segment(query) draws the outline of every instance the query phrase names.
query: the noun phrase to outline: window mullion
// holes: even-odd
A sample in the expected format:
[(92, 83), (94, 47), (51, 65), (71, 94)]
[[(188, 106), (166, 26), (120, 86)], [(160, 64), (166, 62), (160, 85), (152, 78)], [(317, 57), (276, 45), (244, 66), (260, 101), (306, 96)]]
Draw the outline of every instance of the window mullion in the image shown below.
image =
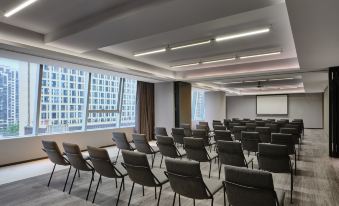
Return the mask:
[(37, 96), (35, 100), (36, 100), (35, 105), (36, 105), (35, 110), (35, 116), (32, 118), (36, 118), (34, 120), (33, 134), (35, 135), (38, 135), (39, 133), (39, 126), (40, 118), (41, 106), (42, 84), (43, 70), (43, 66), (41, 63), (40, 66), (38, 74), (37, 88), (38, 88), (37, 92)]
[(85, 131), (87, 130), (87, 123), (89, 112), (89, 104), (90, 96), (92, 73), (88, 73), (87, 78), (87, 88), (85, 92), (86, 97), (85, 95), (84, 110), (83, 110), (85, 114), (84, 116), (83, 114), (82, 126), (82, 130)]

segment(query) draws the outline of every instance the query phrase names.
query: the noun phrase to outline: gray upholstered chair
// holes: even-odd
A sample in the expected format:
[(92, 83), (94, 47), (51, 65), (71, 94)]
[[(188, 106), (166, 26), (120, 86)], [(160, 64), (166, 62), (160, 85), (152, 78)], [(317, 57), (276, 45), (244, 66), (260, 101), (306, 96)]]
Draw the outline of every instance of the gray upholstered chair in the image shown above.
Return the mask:
[(214, 198), (214, 194), (215, 194), (222, 189), (224, 189), (224, 205), (226, 205), (225, 189), (220, 181), (213, 179), (204, 179), (201, 172), (199, 163), (190, 161), (179, 160), (171, 159), (166, 159), (165, 162), (167, 171), (165, 173), (168, 177), (172, 190), (174, 191), (173, 206), (175, 205), (176, 195), (179, 194), (179, 205), (181, 205), (181, 201), (180, 196), (182, 196), (193, 199), (193, 203), (195, 206), (195, 199), (211, 199), (211, 205), (213, 206)]
[(209, 170), (209, 176), (210, 178), (211, 171), (212, 161), (218, 157), (217, 153), (213, 152), (208, 152), (205, 147), (205, 143), (204, 139), (200, 138), (185, 137), (184, 140), (184, 149), (186, 150), (187, 156), (188, 159), (198, 161), (199, 163), (202, 162), (209, 162), (210, 165)]
[(69, 190), (69, 194), (70, 194), (72, 189), (75, 178), (77, 173), (81, 171), (84, 171), (91, 172), (91, 179), (88, 190), (86, 198), (87, 201), (88, 199), (88, 198), (92, 183), (94, 179), (94, 175), (95, 171), (92, 165), (87, 162), (87, 159), (89, 158), (84, 158), (84, 157), (81, 152), (79, 146), (75, 144), (67, 143), (64, 142), (63, 145), (64, 150), (68, 160), (70, 163), (76, 170), (73, 177), (71, 185)]
[(204, 140), (205, 147), (206, 146), (211, 146), (216, 143), (207, 135), (209, 134), (206, 134), (206, 130), (202, 129), (195, 129), (197, 130), (192, 130), (192, 136), (195, 138), (200, 138)]
[(252, 170), (253, 168), (253, 157), (245, 157), (243, 153), (242, 147), (240, 142), (226, 141), (217, 141), (217, 145), (219, 158), (220, 162), (219, 169), (219, 178), (221, 177), (220, 176), (222, 164), (235, 166), (240, 167), (244, 167), (248, 168), (248, 166), (251, 162), (252, 166)]
[(241, 120), (238, 118), (232, 118), (232, 122), (239, 122)]
[(258, 132), (252, 132), (242, 131), (241, 134), (241, 142), (243, 150), (244, 150), (248, 151), (248, 155), (252, 152), (257, 153), (258, 149), (258, 144), (261, 142), (260, 137)]
[(234, 126), (233, 128), (233, 132), (235, 140), (241, 141), (241, 133), (242, 131), (246, 131), (246, 126)]
[(129, 177), (133, 183), (129, 199), (128, 205), (130, 205), (135, 183), (141, 185), (143, 190), (143, 196), (144, 194), (144, 187), (155, 187), (155, 199), (157, 199), (157, 195), (156, 188), (160, 186), (160, 190), (157, 205), (159, 205), (163, 185), (168, 182), (168, 179), (164, 173), (164, 171), (160, 169), (151, 169), (148, 162), (146, 154), (124, 150), (123, 149), (122, 154), (124, 161), (122, 164), (126, 169)]
[(213, 127), (214, 131), (219, 130), (226, 130), (226, 127), (222, 125), (214, 125), (214, 129)]
[(146, 135), (144, 134), (132, 134), (133, 141), (136, 147), (136, 150), (139, 152), (146, 154), (150, 154), (152, 159), (152, 168), (153, 168), (156, 155), (159, 151), (159, 148), (157, 147), (150, 146), (146, 138)]
[(187, 137), (191, 137), (192, 136), (192, 132), (191, 125), (189, 124), (180, 124), (180, 128), (183, 128), (184, 130), (184, 135)]
[(279, 133), (279, 128), (278, 124), (274, 123), (267, 123), (266, 122), (265, 127), (269, 127), (271, 131), (271, 133)]
[(231, 134), (231, 132), (230, 131), (222, 130), (215, 130), (214, 133), (214, 139), (216, 142), (220, 140), (229, 141), (233, 141)]
[(298, 125), (298, 126), (301, 131), (302, 136), (304, 133), (304, 126), (303, 121), (294, 120), (291, 122), (289, 123), (293, 125)]
[(240, 122), (241, 126), (246, 126), (247, 123), (251, 123), (251, 121), (247, 120), (241, 120)]
[(260, 118), (255, 118), (255, 121), (264, 121)]
[[(184, 143), (183, 138), (184, 140), (185, 134), (185, 129), (183, 128), (172, 128), (172, 136), (174, 140), (175, 143), (181, 145), (185, 144)], [(190, 132), (191, 134), (191, 131)]]
[(283, 206), (284, 204), (285, 193), (282, 191), (275, 191), (274, 187), (272, 174), (270, 172), (255, 170), (248, 170), (248, 169), (231, 166), (225, 166), (225, 180), (224, 182), (228, 199), (230, 205), (235, 206)]
[(134, 151), (135, 149), (128, 141), (125, 133), (123, 132), (113, 132), (112, 135), (113, 135), (112, 139), (115, 143), (118, 149), (118, 153), (115, 161), (117, 162), (118, 158), (119, 158), (120, 150), (127, 150)]
[(261, 142), (268, 143), (272, 142), (271, 141), (271, 131), (270, 127), (257, 127), (256, 126), (255, 131), (258, 132), (261, 140)]
[(253, 132), (254, 132), (256, 127), (256, 123), (246, 123), (245, 127), (246, 125), (246, 131)]
[(267, 121), (271, 122), (275, 122), (277, 120), (273, 119), (267, 119)]
[(105, 149), (88, 146), (87, 149), (88, 149), (89, 157), (91, 161), (96, 172), (100, 175), (99, 178), (94, 195), (92, 202), (93, 203), (94, 203), (98, 189), (99, 185), (100, 184), (102, 180), (102, 176), (108, 178), (121, 179), (121, 182), (117, 199), (116, 204), (117, 206), (118, 204), (122, 187), (124, 184), (124, 179), (127, 174), (126, 170), (120, 166), (116, 164), (112, 163), (108, 153)]
[(233, 128), (236, 126), (240, 126), (242, 125), (238, 122), (230, 122), (229, 124), (229, 128), (228, 128), (233, 134)]
[(231, 122), (231, 120), (229, 119), (224, 119), (224, 127), (225, 125), (227, 129), (230, 130), (229, 125)]
[(155, 130), (155, 135), (158, 136), (168, 136), (168, 134), (165, 127), (156, 127)]
[(284, 145), (287, 146), (289, 154), (294, 156), (295, 172), (296, 174), (297, 166), (297, 156), (296, 152), (294, 139), (292, 135), (291, 134), (277, 133), (272, 133), (271, 138), (272, 138), (271, 143), (274, 144)]
[(250, 121), (250, 118), (243, 118), (244, 121)]
[(53, 169), (48, 182), (47, 186), (49, 187), (51, 180), (55, 170), (56, 165), (67, 166), (69, 166), (69, 168), (68, 172), (64, 186), (63, 191), (64, 192), (66, 187), (69, 176), (71, 170), (71, 166), (69, 162), (62, 154), (56, 142), (54, 141), (50, 141), (42, 140), (42, 144), (43, 146), (42, 150), (46, 153), (49, 159), (52, 163), (54, 163)]
[(255, 123), (257, 127), (264, 127), (266, 123), (265, 121), (259, 120), (261, 121), (256, 120)]
[(204, 125), (208, 126), (208, 122), (202, 121), (201, 122), (200, 120), (199, 125)]
[(296, 142), (294, 143), (299, 145), (299, 150), (301, 146), (301, 138), (302, 130), (300, 126), (298, 125), (289, 124), (285, 124), (284, 128), (281, 128), (280, 131), (281, 133), (292, 134), (295, 141)]
[[(209, 129), (208, 125), (203, 125), (205, 124), (201, 125), (196, 125), (196, 130), (200, 130), (204, 130), (207, 136), (209, 136), (210, 129)], [(194, 132), (195, 130), (192, 130), (192, 136), (194, 136)]]
[(257, 154), (258, 161), (259, 165), (259, 169), (264, 170), (275, 173), (286, 173), (290, 174), (291, 182), (291, 187), (290, 192), (291, 197), (290, 201), (292, 204), (293, 186), (293, 166), (291, 162), (289, 154), (288, 147), (284, 145), (271, 144), (265, 143), (260, 143), (259, 146), (259, 150)]
[(172, 137), (164, 136), (157, 136), (157, 145), (162, 156), (160, 164), (160, 168), (161, 168), (164, 155), (165, 157), (176, 158), (181, 158), (186, 155), (186, 152), (184, 150), (180, 149), (179, 149), (175, 146), (174, 141)]
[(223, 126), (222, 122), (219, 120), (213, 120), (212, 125), (213, 127), (217, 125), (219, 125)]

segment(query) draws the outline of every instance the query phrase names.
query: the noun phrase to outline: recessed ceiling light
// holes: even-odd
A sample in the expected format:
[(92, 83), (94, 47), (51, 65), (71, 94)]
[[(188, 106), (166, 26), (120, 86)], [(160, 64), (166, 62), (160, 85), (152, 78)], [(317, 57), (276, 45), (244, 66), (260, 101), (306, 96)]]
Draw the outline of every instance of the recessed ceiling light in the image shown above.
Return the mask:
[(254, 83), (259, 81), (256, 80), (250, 80), (246, 81), (243, 82), (247, 83)]
[(159, 48), (161, 49), (152, 50), (143, 52), (137, 53), (134, 54), (135, 57), (148, 55), (157, 53), (161, 53), (166, 51), (166, 48)]
[(215, 38), (215, 42), (216, 40), (217, 42), (229, 40), (239, 38), (250, 36), (256, 35), (269, 32), (270, 30), (270, 28), (268, 27), (264, 28), (251, 31), (245, 32), (234, 34), (226, 35), (218, 37)]
[(230, 82), (226, 84), (235, 84), (244, 83), (240, 81), (238, 82)]
[(279, 79), (270, 79), (270, 81), (275, 81), (288, 80), (293, 80), (295, 78), (281, 78)]
[(206, 41), (202, 41), (189, 44), (177, 46), (170, 47), (170, 50), (176, 50), (185, 48), (197, 46), (211, 43), (211, 40), (204, 40)]
[(203, 61), (202, 64), (209, 64), (223, 62), (228, 61), (232, 61), (237, 59), (234, 57), (233, 58), (219, 59), (217, 60)]
[(253, 55), (241, 56), (238, 58), (243, 59), (254, 58), (259, 57), (268, 56), (281, 54), (281, 51), (277, 51), (279, 52), (275, 52), (265, 53)]
[(191, 63), (189, 64), (185, 64), (179, 65), (171, 66), (171, 68), (175, 68), (186, 67), (199, 65), (199, 63)]
[(212, 83), (223, 85), (223, 84), (227, 84), (228, 83), (220, 82), (214, 82)]
[(5, 17), (9, 17), (22, 10), (23, 9), (36, 2), (38, 0), (27, 0), (16, 7), (9, 11), (4, 14)]

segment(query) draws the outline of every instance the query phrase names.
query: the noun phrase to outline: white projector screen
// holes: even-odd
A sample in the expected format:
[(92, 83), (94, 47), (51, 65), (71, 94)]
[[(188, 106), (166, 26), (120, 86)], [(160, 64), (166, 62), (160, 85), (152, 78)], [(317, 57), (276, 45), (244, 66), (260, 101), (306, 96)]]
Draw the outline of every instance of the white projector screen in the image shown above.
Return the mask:
[(256, 108), (257, 114), (266, 115), (287, 115), (288, 113), (288, 96), (286, 95), (267, 95), (263, 96), (257, 96), (256, 100)]

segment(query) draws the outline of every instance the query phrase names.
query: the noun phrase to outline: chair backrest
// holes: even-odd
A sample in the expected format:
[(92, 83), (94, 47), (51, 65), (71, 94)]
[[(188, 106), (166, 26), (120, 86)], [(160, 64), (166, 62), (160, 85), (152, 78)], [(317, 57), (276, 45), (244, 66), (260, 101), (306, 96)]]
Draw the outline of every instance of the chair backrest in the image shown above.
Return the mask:
[(183, 139), (185, 136), (185, 132), (184, 128), (172, 128), (172, 137), (173, 137), (175, 142), (178, 143), (183, 144), (184, 142), (183, 143)]
[(179, 156), (178, 152), (177, 154), (177, 149), (174, 144), (174, 141), (172, 137), (164, 136), (157, 136), (157, 145), (161, 154), (164, 156), (174, 158), (180, 157)]
[(207, 152), (205, 148), (204, 139), (200, 138), (189, 137), (185, 137), (184, 140), (184, 149), (185, 149), (187, 154), (187, 158), (193, 160), (200, 162), (204, 162), (209, 161), (208, 153)]
[(228, 128), (233, 134), (233, 128), (236, 126), (240, 126), (242, 125), (238, 122), (230, 122), (229, 124), (229, 128)]
[(200, 120), (199, 125), (204, 125), (208, 126), (208, 122), (202, 121), (201, 122)]
[(266, 122), (265, 127), (269, 127), (271, 131), (271, 133), (279, 133), (279, 129), (278, 124), (274, 123), (267, 123)]
[(205, 146), (209, 146), (210, 145), (209, 142), (209, 138), (207, 132), (206, 134), (206, 130), (202, 129), (195, 129), (197, 130), (192, 130), (192, 136), (195, 138), (200, 138), (204, 140), (204, 144)]
[(54, 141), (50, 141), (42, 140), (43, 149), (46, 153), (51, 162), (55, 163), (53, 164), (64, 165), (69, 165), (69, 164), (65, 159), (62, 154), (56, 142)]
[(287, 146), (289, 154), (295, 154), (295, 145), (293, 136), (291, 134), (277, 133), (272, 133), (271, 138), (271, 143), (274, 144), (284, 145)]
[(258, 121), (256, 120), (255, 124), (257, 125), (255, 126), (261, 127), (265, 126), (266, 122), (264, 121)]
[(238, 118), (232, 118), (232, 122), (237, 122), (241, 120)]
[[(199, 130), (204, 130), (206, 134), (207, 136), (210, 130), (208, 126), (209, 125), (196, 125), (196, 129)], [(194, 137), (194, 130), (192, 130), (192, 134)]]
[(246, 131), (246, 126), (235, 126), (233, 127), (233, 131), (234, 137), (235, 139), (240, 141), (241, 139), (241, 133), (242, 131)]
[(151, 187), (157, 185), (157, 183), (159, 183), (154, 176), (149, 165), (146, 154), (124, 150), (123, 149), (122, 154), (124, 162), (122, 163), (123, 165), (126, 169), (129, 177), (132, 181), (138, 184), (145, 186), (149, 186)]
[(267, 121), (271, 122), (275, 122), (277, 120), (273, 119), (267, 119)]
[(271, 131), (270, 127), (256, 127), (255, 131), (258, 132), (261, 140), (261, 142), (268, 143), (272, 142), (271, 141)]
[(291, 172), (292, 166), (291, 168), (291, 163), (287, 146), (283, 145), (272, 144), (266, 143), (260, 143), (258, 152), (257, 156), (260, 169), (276, 173), (287, 173)]
[(243, 149), (248, 151), (251, 152), (257, 152), (258, 150), (258, 145), (261, 141), (258, 132), (252, 132), (242, 131), (241, 134), (241, 142)]
[(299, 132), (298, 129), (294, 128), (287, 128), (283, 127), (285, 128), (280, 128), (280, 133), (287, 134), (291, 134), (293, 138), (294, 144), (298, 144), (299, 142), (299, 138), (301, 137)]
[(214, 130), (226, 130), (226, 127), (222, 125), (214, 125)]
[(288, 124), (285, 124), (284, 128), (293, 128), (297, 130), (300, 135), (302, 133), (302, 129), (301, 125), (297, 123), (297, 124), (292, 122)]
[(78, 145), (70, 143), (65, 143), (64, 141), (63, 146), (64, 150), (69, 162), (75, 168), (79, 170), (90, 171), (93, 169), (90, 166), (83, 157), (79, 147)]
[(170, 159), (165, 159), (166, 169), (166, 173), (168, 177), (172, 190), (176, 193), (183, 196), (194, 199), (207, 199), (212, 195), (209, 191), (204, 182), (202, 176), (199, 163), (197, 162), (180, 160)]
[(246, 126), (247, 123), (251, 123), (251, 121), (245, 120), (241, 120), (240, 123), (241, 126)]
[(151, 147), (148, 142), (146, 138), (146, 135), (144, 134), (132, 134), (133, 141), (137, 150), (138, 151), (142, 153), (148, 154), (152, 154), (152, 150)]
[(181, 124), (180, 127), (183, 128), (184, 128), (184, 133), (186, 137), (191, 137), (192, 136), (192, 132), (191, 125), (189, 124)]
[(219, 120), (213, 120), (212, 124), (213, 128), (215, 125), (223, 125), (221, 121)]
[(91, 161), (96, 172), (105, 177), (114, 178), (123, 176), (122, 175), (115, 167), (111, 162), (108, 152), (105, 149), (88, 146), (87, 147), (90, 158)]
[(224, 124), (227, 128), (228, 130), (229, 128), (229, 123), (231, 123), (231, 120), (229, 119), (224, 119)]
[(245, 127), (246, 125), (246, 130), (250, 132), (251, 132), (255, 131), (256, 125), (256, 123), (246, 123)]
[(243, 118), (244, 121), (250, 121), (250, 118)]
[(112, 133), (113, 135), (112, 139), (116, 144), (117, 148), (127, 150), (132, 150), (132, 149), (128, 141), (125, 133), (123, 132), (114, 132)]
[(225, 166), (225, 183), (226, 191), (229, 203), (233, 206), (249, 206), (247, 205), (256, 206), (277, 206), (277, 196), (274, 190), (273, 179), (272, 174), (266, 171), (252, 170), (231, 166)]
[(215, 141), (223, 140), (226, 141), (233, 141), (232, 136), (231, 138), (231, 133), (230, 131), (222, 130), (215, 130), (214, 133), (214, 137)]
[(158, 136), (168, 136), (168, 134), (165, 127), (156, 127), (155, 130), (155, 135)]
[(241, 167), (246, 167), (248, 166), (245, 159), (243, 152), (242, 147), (240, 142), (226, 141), (218, 141), (217, 144), (218, 151), (220, 162), (223, 164), (236, 166)]

